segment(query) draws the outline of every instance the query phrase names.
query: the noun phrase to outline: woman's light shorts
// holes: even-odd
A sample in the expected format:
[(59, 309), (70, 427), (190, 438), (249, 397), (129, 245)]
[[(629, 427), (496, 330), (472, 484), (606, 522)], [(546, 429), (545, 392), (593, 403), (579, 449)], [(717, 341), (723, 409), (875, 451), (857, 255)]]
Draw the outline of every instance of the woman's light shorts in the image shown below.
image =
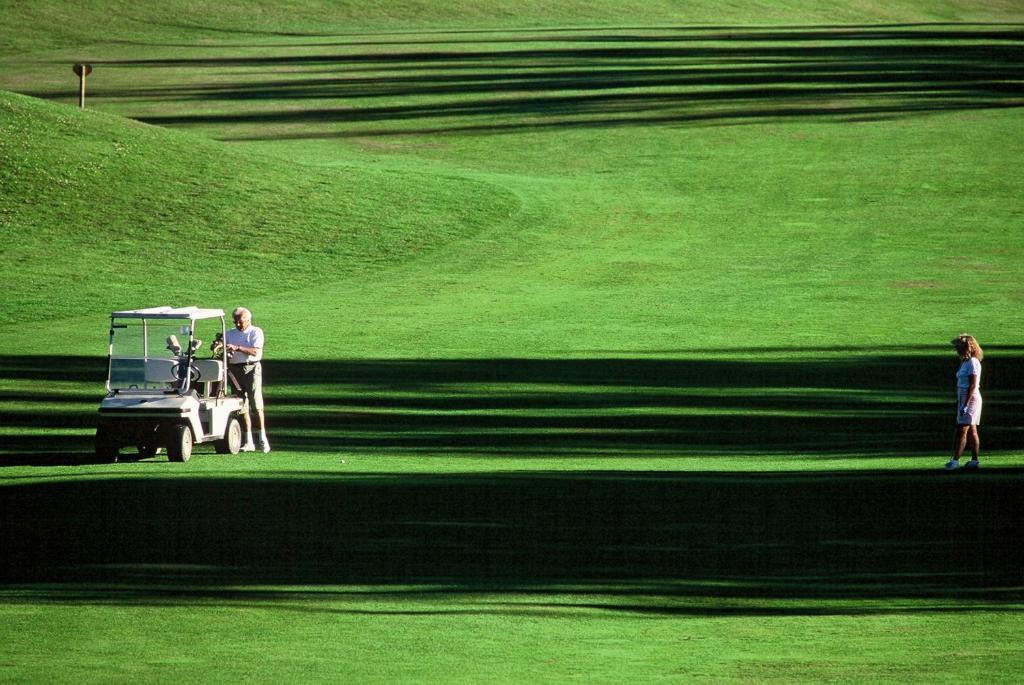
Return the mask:
[(968, 398), (967, 394), (959, 394), (957, 405), (957, 425), (979, 425), (982, 411), (982, 399), (979, 393), (973, 396), (973, 400), (968, 407), (966, 412), (962, 411)]

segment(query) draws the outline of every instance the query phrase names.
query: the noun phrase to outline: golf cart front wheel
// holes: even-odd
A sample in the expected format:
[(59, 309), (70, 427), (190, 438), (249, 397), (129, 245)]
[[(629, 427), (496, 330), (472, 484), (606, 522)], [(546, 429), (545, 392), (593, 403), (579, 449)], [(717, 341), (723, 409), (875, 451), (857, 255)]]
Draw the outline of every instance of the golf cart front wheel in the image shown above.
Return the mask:
[(216, 452), (222, 454), (238, 454), (241, 448), (242, 442), (242, 431), (240, 423), (236, 417), (230, 417), (225, 432), (224, 438), (217, 440), (214, 444)]
[(169, 437), (167, 449), (169, 461), (178, 462), (187, 462), (191, 458), (193, 442), (192, 432), (189, 426), (184, 424), (178, 424), (171, 427)]

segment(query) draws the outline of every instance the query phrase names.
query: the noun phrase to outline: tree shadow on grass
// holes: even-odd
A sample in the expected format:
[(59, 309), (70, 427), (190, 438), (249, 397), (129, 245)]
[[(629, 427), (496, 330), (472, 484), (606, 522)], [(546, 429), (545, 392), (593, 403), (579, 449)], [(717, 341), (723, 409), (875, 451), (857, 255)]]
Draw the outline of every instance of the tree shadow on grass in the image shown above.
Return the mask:
[[(702, 472), (594, 471), (418, 474), (301, 472), (272, 476), (205, 477), (178, 466), (161, 479), (113, 465), (108, 472), (5, 479), (0, 495), (1, 578), (11, 601), (152, 604), (193, 601), (234, 607), (281, 601), (329, 600), (334, 608), (301, 605), (294, 611), (391, 612), (359, 605), (376, 586), (383, 600), (468, 603), (454, 608), (421, 607), (423, 611), (544, 615), (568, 609), (602, 609), (662, 615), (811, 615), (1019, 608), (1022, 597), (1020, 535), (1024, 470), (1004, 467), (970, 474), (910, 471)], [(857, 353), (844, 349), (805, 351), (799, 359), (660, 359), (267, 360), (268, 408), (279, 448), (374, 456), (415, 453), (504, 457), (509, 454), (545, 456), (702, 457), (760, 453), (771, 460), (802, 452), (841, 458), (849, 452), (943, 451), (952, 419), (947, 401), (956, 361), (942, 354)], [(17, 407), (52, 380), (101, 383), (104, 367), (101, 358), (0, 357), (5, 425), (33, 429), (92, 421), (95, 407), (57, 401), (46, 414)], [(984, 377), (987, 443), (1021, 449), (1021, 349), (989, 348)], [(54, 450), (52, 438), (24, 435), (3, 463), (58, 465), (89, 453)], [(522, 598), (505, 604), (479, 598), (490, 593)], [(324, 588), (315, 598), (305, 586)]]
[[(142, 86), (96, 91), (93, 97), (171, 103), (180, 111), (164, 114), (141, 113), (140, 120), (159, 125), (217, 125), (229, 139), (322, 138), (394, 134), (497, 133), (527, 130), (622, 126), (756, 123), (783, 120), (875, 120), (940, 112), (1024, 106), (1024, 29), (1017, 25), (935, 25), (913, 26), (734, 29), (681, 28), (666, 36), (618, 30), (549, 35), (542, 38), (486, 35), (472, 47), (419, 38), (346, 45), (304, 46), (314, 52), (296, 53), (293, 46), (269, 46), (259, 55), (200, 54), (93, 62), (114, 68), (179, 69), (195, 74), (186, 86)], [(260, 79), (243, 74), (228, 84), (219, 77), (203, 82), (204, 72), (254, 68), (260, 70)], [(210, 111), (214, 102), (222, 103), (219, 112)], [(251, 133), (259, 125), (267, 133)], [(322, 106), (333, 99), (342, 104)]]
[[(971, 474), (892, 472), (735, 473), (553, 472), (436, 475), (307, 473), (284, 477), (142, 479), (130, 477), (8, 485), (0, 490), (0, 541), (6, 553), (0, 583), (36, 587), (22, 601), (146, 604), (197, 602), (235, 606), (285, 600), (354, 603), (368, 599), (465, 601), (473, 606), (456, 612), (539, 612), (561, 607), (606, 609), (669, 615), (786, 615), (914, 612), (913, 599), (927, 610), (1012, 610), (1023, 602), (1020, 540), (1023, 469)], [(524, 597), (523, 604), (491, 607), (477, 597), (493, 593)]]
[[(269, 420), (277, 449), (387, 456), (400, 455), (563, 457), (703, 457), (755, 455), (838, 457), (873, 454), (893, 457), (946, 454), (952, 431), (954, 358), (937, 350), (931, 355), (878, 351), (873, 355), (844, 350), (804, 350), (801, 358), (603, 359), (266, 360), (264, 369)], [(69, 463), (69, 450), (86, 460), (92, 444), (87, 434), (94, 426), (105, 371), (103, 359), (82, 357), (0, 357), (0, 379), (12, 381), (0, 395), (0, 421), (24, 434), (8, 436), (0, 464), (12, 465)], [(1024, 358), (1019, 347), (990, 348), (981, 384), (986, 400), (982, 432), (985, 451), (1024, 449), (1024, 389)], [(95, 382), (98, 396), (89, 403), (46, 390), (48, 380)]]

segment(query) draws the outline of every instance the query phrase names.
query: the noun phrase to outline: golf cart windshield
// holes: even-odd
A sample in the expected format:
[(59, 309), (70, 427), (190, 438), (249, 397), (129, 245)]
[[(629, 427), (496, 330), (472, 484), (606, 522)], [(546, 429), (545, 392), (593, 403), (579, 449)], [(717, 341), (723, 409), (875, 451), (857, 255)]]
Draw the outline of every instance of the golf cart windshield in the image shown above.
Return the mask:
[(189, 344), (191, 323), (186, 320), (162, 320), (150, 321), (139, 319), (114, 319), (111, 341), (110, 390), (172, 390), (178, 382), (177, 367), (183, 359)]
[(212, 342), (220, 337), (223, 327), (223, 318), (199, 320), (189, 318), (149, 317), (144, 318), (133, 312), (127, 312), (128, 316), (119, 317), (116, 312), (111, 318), (109, 391), (122, 392), (187, 392), (191, 384), (199, 375), (199, 358), (211, 358), (214, 354), (209, 345), (204, 346), (203, 339)]

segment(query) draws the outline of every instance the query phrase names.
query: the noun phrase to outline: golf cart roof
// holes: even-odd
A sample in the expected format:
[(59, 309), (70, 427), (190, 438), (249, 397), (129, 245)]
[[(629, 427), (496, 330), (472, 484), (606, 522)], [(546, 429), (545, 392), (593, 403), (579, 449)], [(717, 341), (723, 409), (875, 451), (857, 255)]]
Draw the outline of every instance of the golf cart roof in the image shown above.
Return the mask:
[(192, 306), (175, 308), (168, 306), (141, 309), (117, 311), (112, 313), (112, 318), (159, 319), (178, 319), (197, 320), (223, 317), (226, 313), (221, 309), (205, 309)]

